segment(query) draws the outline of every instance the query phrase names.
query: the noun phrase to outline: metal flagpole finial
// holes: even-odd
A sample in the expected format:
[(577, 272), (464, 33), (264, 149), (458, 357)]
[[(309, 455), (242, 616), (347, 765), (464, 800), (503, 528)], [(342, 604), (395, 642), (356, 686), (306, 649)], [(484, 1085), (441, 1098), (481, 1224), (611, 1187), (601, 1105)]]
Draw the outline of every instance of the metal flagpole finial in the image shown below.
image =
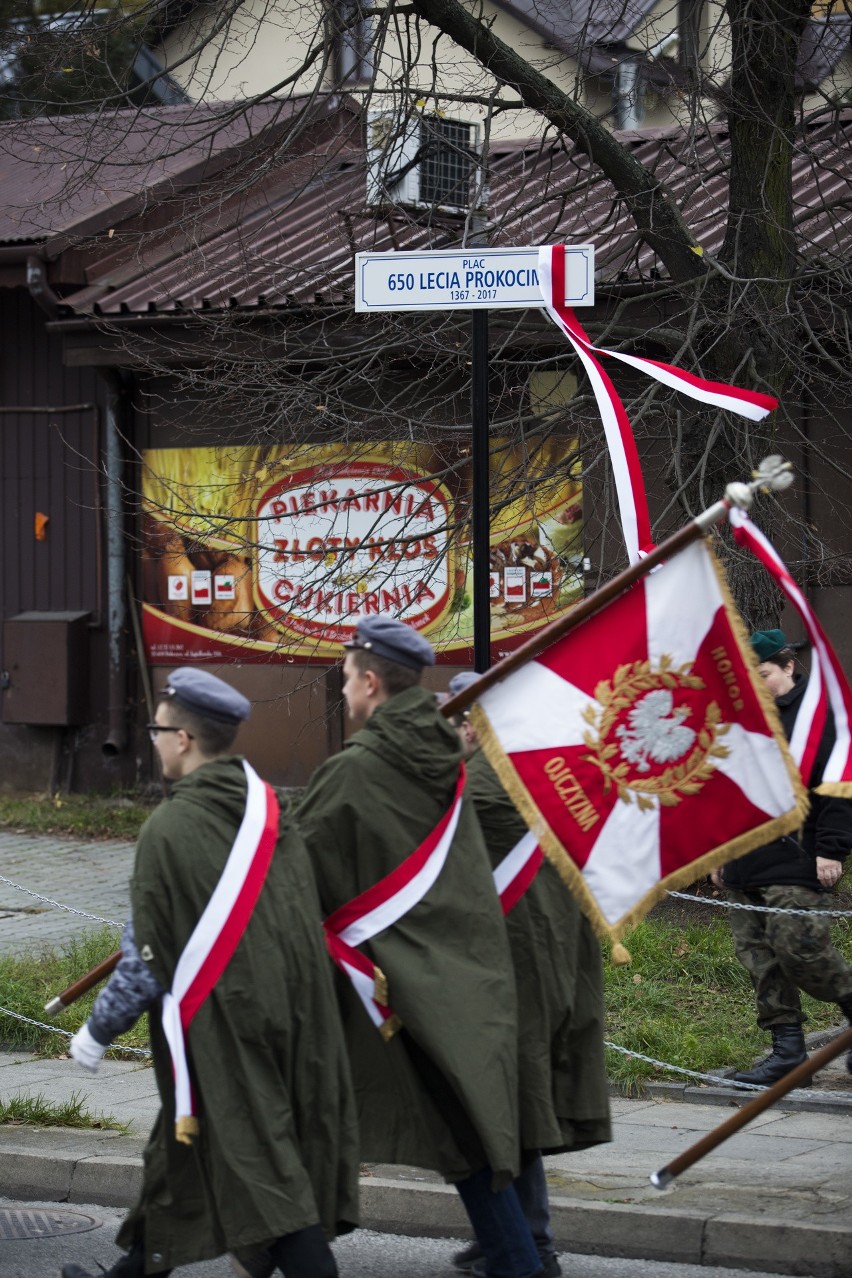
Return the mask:
[(771, 455), (762, 461), (757, 470), (752, 472), (753, 476), (751, 483), (733, 482), (726, 487), (725, 496), (727, 501), (738, 508), (748, 510), (752, 503), (754, 494), (758, 492), (783, 491), (793, 483), (794, 478), (792, 464), (778, 455)]
[(770, 455), (761, 462), (757, 470), (753, 472), (753, 485), (763, 491), (782, 491), (791, 486), (794, 480), (794, 476), (792, 463), (783, 459), (780, 455)]

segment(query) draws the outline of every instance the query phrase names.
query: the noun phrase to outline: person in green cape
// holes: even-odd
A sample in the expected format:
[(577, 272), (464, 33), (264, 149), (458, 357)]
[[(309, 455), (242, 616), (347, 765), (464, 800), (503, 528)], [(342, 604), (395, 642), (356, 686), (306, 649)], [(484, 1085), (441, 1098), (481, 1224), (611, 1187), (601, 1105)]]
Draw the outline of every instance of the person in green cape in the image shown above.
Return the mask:
[[(297, 815), (311, 857), (329, 932), (353, 943), (337, 984), (359, 1111), (362, 1158), (368, 1161), (419, 1166), (438, 1171), (457, 1187), (486, 1260), (489, 1278), (531, 1278), (542, 1273), (541, 1262), (512, 1183), (519, 1172), (516, 993), (508, 941), (486, 851), (473, 807), (464, 794), (462, 752), (456, 732), (438, 713), (433, 694), (419, 686), (424, 667), (435, 662), (431, 645), (412, 628), (386, 616), (364, 617), (345, 656), (343, 693), (351, 720), (361, 726), (341, 752), (317, 769)], [(376, 976), (372, 994), (359, 987), (358, 962)]]
[[(139, 836), (131, 887), (131, 917), (122, 939), (122, 959), (69, 1050), (78, 1063), (94, 1072), (110, 1042), (148, 1009), (152, 1052), (162, 1106), (145, 1153), (142, 1191), (116, 1240), (128, 1250), (107, 1272), (107, 1278), (138, 1278), (230, 1252), (249, 1257), (262, 1247), (288, 1278), (333, 1278), (338, 1272), (328, 1239), (357, 1225), (358, 1121), (313, 877), (301, 838), (278, 796), (241, 757), (231, 753), (238, 726), (251, 712), (248, 700), (207, 671), (181, 668), (171, 674), (149, 731), (173, 793), (147, 820)], [(89, 1278), (79, 1265), (65, 1264), (61, 1278)]]
[[(529, 881), (529, 866), (518, 865), (518, 882), (529, 882), (525, 889), (506, 880), (502, 898), (518, 989), (521, 1141), (523, 1148), (523, 1168), (514, 1185), (543, 1262), (545, 1278), (557, 1278), (561, 1271), (555, 1253), (542, 1155), (584, 1149), (611, 1140), (610, 1106), (604, 1054), (603, 966), (600, 945), (589, 923), (551, 865), (536, 848), (534, 877)], [(494, 871), (528, 836), (528, 828), (482, 749), (474, 725), (465, 713), (452, 718), (467, 755), (468, 792), (477, 814)], [(455, 1267), (478, 1278), (486, 1272), (480, 1248), (476, 1242), (454, 1256)], [(453, 697), (482, 676), (464, 671), (451, 679), (448, 693)]]

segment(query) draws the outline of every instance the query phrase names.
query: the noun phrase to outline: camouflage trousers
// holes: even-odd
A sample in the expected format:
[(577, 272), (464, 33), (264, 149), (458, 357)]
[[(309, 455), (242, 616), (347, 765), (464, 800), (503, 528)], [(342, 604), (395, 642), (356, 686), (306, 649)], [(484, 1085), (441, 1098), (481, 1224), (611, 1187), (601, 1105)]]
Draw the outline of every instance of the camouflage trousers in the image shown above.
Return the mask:
[(832, 907), (822, 894), (806, 887), (777, 885), (748, 891), (727, 888), (728, 899), (739, 903), (787, 909), (807, 909), (808, 915), (765, 914), (746, 911), (730, 911), (729, 915), (737, 957), (750, 974), (755, 993), (758, 1024), (763, 1030), (781, 1024), (802, 1024), (807, 1019), (801, 1008), (800, 989), (820, 1000), (831, 1002), (852, 999), (852, 967), (831, 943), (831, 920), (821, 912)]

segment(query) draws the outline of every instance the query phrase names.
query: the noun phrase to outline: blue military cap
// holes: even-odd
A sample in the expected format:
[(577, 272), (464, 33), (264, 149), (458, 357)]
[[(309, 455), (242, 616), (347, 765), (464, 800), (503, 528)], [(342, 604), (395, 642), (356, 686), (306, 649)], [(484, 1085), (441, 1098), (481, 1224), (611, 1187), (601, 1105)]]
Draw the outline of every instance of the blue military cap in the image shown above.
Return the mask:
[(412, 669), (419, 669), (435, 663), (435, 653), (430, 643), (417, 631), (399, 620), (385, 616), (367, 616), (357, 623), (355, 638), (343, 645), (347, 648), (368, 650), (383, 658)]
[(448, 686), (450, 696), (453, 697), (460, 693), (476, 682), (481, 678), (481, 674), (473, 671), (464, 671), (458, 673), (452, 677)]
[(750, 638), (750, 643), (760, 663), (768, 660), (784, 649), (791, 647), (783, 631), (779, 629), (768, 629), (770, 630), (755, 631)]
[(175, 670), (169, 675), (163, 695), (202, 717), (226, 724), (235, 724), (250, 718), (251, 704), (247, 698), (224, 681), (205, 670), (193, 667), (184, 667)]

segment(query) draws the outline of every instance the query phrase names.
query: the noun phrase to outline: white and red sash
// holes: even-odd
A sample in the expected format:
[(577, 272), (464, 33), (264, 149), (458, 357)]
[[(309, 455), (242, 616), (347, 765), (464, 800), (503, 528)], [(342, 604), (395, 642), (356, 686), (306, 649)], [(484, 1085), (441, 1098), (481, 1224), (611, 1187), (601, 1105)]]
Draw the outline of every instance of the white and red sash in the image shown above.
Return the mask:
[(404, 861), (377, 883), (333, 912), (324, 922), (327, 946), (332, 958), (350, 979), (370, 1018), (385, 1038), (390, 1038), (400, 1025), (388, 1002), (387, 982), (381, 970), (355, 948), (394, 924), (423, 899), (435, 882), (447, 858), (459, 822), (466, 772), (461, 764), (452, 805), (436, 827)]
[(504, 915), (508, 914), (518, 902), (530, 886), (544, 860), (544, 855), (536, 837), (532, 832), (528, 831), (501, 861), (493, 872), (493, 878)]
[(275, 792), (256, 773), (247, 762), (243, 761), (247, 784), (245, 813), (220, 878), (176, 965), (171, 991), (163, 998), (162, 1024), (171, 1054), (175, 1085), (176, 1139), (189, 1144), (198, 1129), (186, 1051), (186, 1039), (191, 1021), (223, 973), (243, 935), (263, 886), (278, 838), (279, 808)]

